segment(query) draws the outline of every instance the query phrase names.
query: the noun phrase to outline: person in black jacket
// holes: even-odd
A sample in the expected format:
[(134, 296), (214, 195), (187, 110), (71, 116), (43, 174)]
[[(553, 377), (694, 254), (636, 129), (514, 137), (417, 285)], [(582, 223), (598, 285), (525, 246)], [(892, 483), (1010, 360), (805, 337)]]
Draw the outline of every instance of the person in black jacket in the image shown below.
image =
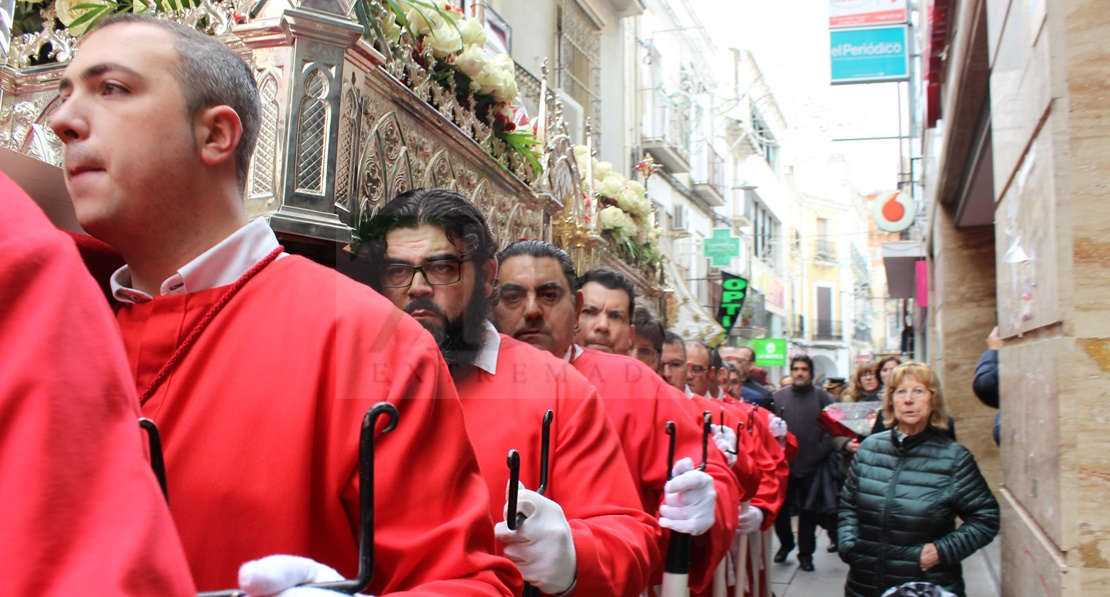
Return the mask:
[[(996, 325), (987, 339), (988, 350), (983, 353), (978, 362), (973, 381), (973, 391), (983, 404), (998, 410), (1000, 402), (998, 365), (999, 361), (999, 350), (1003, 347), (1003, 342), (998, 334), (999, 330)], [(996, 445), (1000, 445), (1000, 414), (996, 413), (992, 434)]]
[[(781, 546), (772, 560), (777, 563), (783, 563), (796, 544), (791, 522), (792, 516), (798, 516), (797, 546), (799, 567), (806, 572), (814, 572), (813, 554), (816, 546), (816, 529), (824, 516), (833, 514), (836, 508), (835, 486), (822, 483), (831, 451), (827, 433), (816, 423), (821, 411), (834, 401), (825, 391), (813, 385), (813, 360), (807, 355), (796, 355), (790, 360), (793, 385), (775, 392), (773, 399), (780, 416), (795, 435), (798, 442), (798, 451), (791, 463), (785, 501), (774, 525)], [(827, 487), (828, 493), (820, 491)]]
[[(893, 429), (871, 436), (861, 443), (841, 494), (838, 534), (839, 555), (850, 567), (844, 594), (853, 597), (880, 597), (885, 590), (912, 581), (929, 581), (961, 597), (965, 596), (961, 561), (992, 541), (999, 529), (999, 506), (969, 451), (944, 433), (948, 418), (936, 374), (924, 363), (906, 363), (891, 371), (883, 401), (884, 416), (895, 423)], [(957, 530), (955, 523), (957, 516), (964, 522)]]

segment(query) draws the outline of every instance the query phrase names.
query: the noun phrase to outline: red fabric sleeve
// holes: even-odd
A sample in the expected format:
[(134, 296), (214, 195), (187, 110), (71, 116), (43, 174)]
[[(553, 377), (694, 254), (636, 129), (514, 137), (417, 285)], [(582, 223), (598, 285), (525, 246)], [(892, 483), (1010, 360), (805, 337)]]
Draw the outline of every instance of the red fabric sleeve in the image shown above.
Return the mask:
[(752, 501), (753, 505), (761, 508), (771, 516), (765, 516), (764, 522), (761, 529), (765, 530), (771, 527), (785, 499), (790, 469), (788, 460), (784, 451), (778, 440), (771, 435), (768, 427), (769, 411), (753, 405), (744, 405), (749, 409), (754, 411), (755, 433), (766, 457), (773, 463), (774, 478), (778, 481), (773, 488), (768, 475), (766, 483), (761, 482), (760, 491)]
[(635, 597), (648, 585), (654, 564), (660, 560), (655, 537), (658, 526), (656, 520), (645, 512), (636, 498), (636, 486), (614, 429), (593, 387), (575, 372), (580, 382), (567, 383), (570, 394), (586, 397), (572, 417), (561, 426), (555, 449), (561, 453), (560, 460), (574, 466), (560, 473), (557, 465), (551, 474), (552, 490), (568, 514), (578, 560), (576, 595), (612, 595)]
[[(509, 561), (494, 555), (494, 540), (487, 487), (479, 473), (478, 464), (466, 433), (461, 405), (447, 368), (432, 338), (401, 311), (393, 311), (400, 319), (387, 345), (404, 352), (406, 361), (392, 372), (384, 398), (397, 407), (401, 418), (395, 430), (377, 436), (375, 460), (376, 529), (374, 538), (376, 575), (367, 593), (415, 596), (472, 596), (509, 595), (519, 591), (519, 574)], [(360, 350), (340, 356), (339, 397), (365, 395), (366, 390), (380, 383), (382, 371), (343, 360), (360, 356)], [(357, 537), (358, 505), (357, 459), (348, 461), (350, 480), (341, 492), (353, 533)], [(331, 421), (352, 438), (351, 415), (365, 412), (365, 405), (357, 405), (358, 413), (343, 414), (345, 403), (358, 401), (340, 399), (332, 402), (339, 407)], [(338, 346), (366, 346), (357, 341), (343, 342)], [(360, 335), (353, 326), (345, 329)]]
[(144, 454), (145, 439), (138, 425), (139, 409), (118, 332), (107, 304), (83, 265), (72, 240), (53, 228), (45, 216), (14, 183), (0, 175), (0, 290), (0, 458), (0, 560), (3, 564), (3, 593), (15, 595), (195, 595), (186, 560), (163, 497)]
[[(708, 459), (705, 471), (715, 479), (714, 487), (718, 491), (714, 526), (705, 534), (692, 540), (691, 566), (689, 584), (692, 592), (703, 591), (711, 585), (716, 568), (731, 546), (738, 524), (738, 515), (742, 494), (755, 487), (759, 477), (749, 456), (743, 453), (738, 454), (736, 463), (730, 469), (725, 458), (710, 436), (708, 440)], [(680, 417), (685, 411), (688, 423), (677, 423), (676, 460), (683, 456), (691, 456), (696, 464), (701, 462), (701, 439), (703, 432), (703, 414), (707, 409), (713, 416), (713, 424), (720, 424), (718, 410), (711, 401), (696, 402), (688, 399), (677, 389), (664, 384), (670, 390), (669, 397), (660, 399), (662, 409), (670, 414), (665, 415), (668, 420), (671, 416)]]
[[(664, 487), (668, 479), (667, 461), (669, 441), (664, 428), (668, 420), (676, 423), (676, 460), (689, 456), (697, 465), (702, 461), (701, 426), (694, 421), (694, 411), (688, 408), (689, 400), (640, 361), (623, 355), (607, 354), (586, 348), (573, 364), (596, 388), (620, 438), (622, 446), (638, 483), (645, 511), (657, 519), (664, 496)], [(690, 587), (710, 584), (715, 565), (728, 550), (735, 532), (739, 502), (737, 482), (724, 457), (710, 440), (705, 472), (713, 478), (716, 495), (715, 523), (709, 531), (692, 541)], [(669, 541), (669, 531), (660, 527), (657, 542), (660, 553), (664, 555)], [(662, 562), (656, 566), (653, 583), (661, 580)]]
[(635, 597), (647, 586), (653, 565), (660, 560), (655, 538), (659, 528), (655, 519), (644, 511), (633, 477), (616, 432), (594, 387), (572, 366), (546, 352), (501, 334), (495, 375), (479, 369), (463, 375), (457, 380), (468, 431), (473, 439), (483, 476), (486, 481), (495, 520), (503, 520), (508, 471), (505, 460), (509, 449), (516, 449), (521, 456), (520, 481), (531, 490), (538, 487), (542, 418), (547, 409), (553, 410), (550, 445), (548, 497), (560, 505), (569, 523), (577, 557), (576, 595), (609, 595)]
[(790, 472), (780, 444), (768, 431), (766, 412), (750, 404), (739, 402), (730, 404), (725, 404), (726, 423), (735, 430), (738, 423), (744, 425), (738, 437), (738, 443), (743, 448), (739, 451), (748, 453), (759, 475), (759, 482), (754, 494), (748, 494), (751, 505), (762, 509), (766, 513), (762, 529), (770, 528), (785, 498), (786, 478)]
[(798, 452), (798, 441), (795, 435), (788, 431), (785, 438), (785, 445), (784, 447), (785, 457), (787, 461), (792, 461)]

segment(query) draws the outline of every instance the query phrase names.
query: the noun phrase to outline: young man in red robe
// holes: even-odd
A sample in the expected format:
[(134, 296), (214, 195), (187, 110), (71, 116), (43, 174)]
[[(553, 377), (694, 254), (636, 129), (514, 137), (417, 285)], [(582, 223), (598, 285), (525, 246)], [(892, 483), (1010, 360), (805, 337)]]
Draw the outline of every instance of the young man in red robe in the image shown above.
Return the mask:
[(55, 228), (25, 193), (12, 181), (0, 173), (0, 305), (0, 447), (0, 510), (4, 517), (0, 539), (0, 562), (4, 562), (3, 592), (15, 595), (105, 594), (136, 597), (150, 595), (183, 596), (196, 594), (185, 557), (163, 496), (143, 452), (138, 403), (112, 315), (83, 264), (71, 238)]
[[(747, 455), (741, 454), (737, 468), (742, 485), (739, 489), (724, 457), (714, 445), (709, 447), (705, 473), (691, 469), (702, 462), (702, 428), (671, 387), (636, 359), (606, 351), (630, 347), (631, 328), (627, 317), (633, 310), (631, 285), (614, 270), (594, 270), (584, 290), (579, 292), (572, 262), (565, 252), (545, 242), (530, 240), (512, 244), (499, 254), (501, 284), (498, 302), (493, 311), (493, 320), (502, 332), (569, 360), (597, 389), (620, 437), (638, 484), (644, 510), (659, 519), (660, 527), (695, 535), (690, 585), (695, 588), (707, 586), (719, 561), (727, 551), (735, 531), (739, 494), (754, 490), (758, 478)], [(674, 471), (667, 471), (668, 438), (664, 431), (667, 420), (676, 422), (676, 463)], [(576, 345), (573, 340), (578, 327), (578, 338), (603, 351)], [(659, 548), (665, 551), (669, 535), (659, 533)], [(660, 580), (661, 569), (656, 571), (655, 583)]]
[[(475, 446), (495, 517), (526, 515), (513, 531), (504, 520), (495, 527), (506, 557), (518, 565), (524, 579), (546, 594), (611, 595), (634, 597), (644, 589), (659, 555), (653, 539), (658, 526), (641, 508), (619, 440), (593, 387), (567, 363), (500, 333), (486, 320), (497, 276), (496, 244), (478, 208), (459, 194), (445, 189), (421, 189), (401, 195), (384, 205), (367, 225), (372, 284), (433, 333), (449, 365), (463, 403), (466, 426)], [(505, 457), (511, 448), (519, 451), (521, 488), (516, 511), (503, 511), (509, 475)], [(543, 495), (533, 489), (539, 487), (543, 416), (548, 409), (552, 410), (548, 487)]]
[(374, 292), (333, 271), (296, 256), (285, 255), (264, 221), (246, 222), (242, 191), (259, 124), (259, 101), (251, 69), (218, 40), (177, 24), (129, 14), (107, 17), (85, 40), (59, 83), (60, 104), (50, 123), (65, 146), (66, 181), (81, 227), (118, 250), (128, 265), (113, 275), (113, 295), (120, 303), (117, 315), (144, 415), (155, 420), (163, 434), (171, 509), (199, 590), (236, 587), (241, 563), (273, 553), (307, 556), (353, 578), (357, 568), (359, 523), (358, 445), (363, 414), (381, 400), (393, 404), (401, 414), (395, 430), (377, 435), (375, 570), (369, 593), (416, 591), (423, 595), (507, 595), (515, 574), (510, 563), (492, 553), (494, 544), (487, 494), (462, 425), (462, 412), (445, 364), (428, 333)]

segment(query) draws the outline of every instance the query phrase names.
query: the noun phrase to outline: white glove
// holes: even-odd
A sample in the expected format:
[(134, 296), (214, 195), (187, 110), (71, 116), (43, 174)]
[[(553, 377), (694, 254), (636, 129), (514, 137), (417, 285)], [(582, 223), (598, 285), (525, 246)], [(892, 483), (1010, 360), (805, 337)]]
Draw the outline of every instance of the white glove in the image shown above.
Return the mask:
[(712, 425), (713, 439), (718, 448), (725, 456), (730, 468), (734, 465), (737, 459), (737, 437), (734, 431), (730, 428), (726, 426)]
[(687, 457), (675, 463), (672, 472), (672, 478), (664, 485), (665, 497), (664, 502), (660, 507), (659, 525), (672, 531), (694, 535), (702, 535), (714, 524), (716, 495), (712, 477), (702, 471), (695, 470), (691, 459)]
[(762, 525), (764, 518), (762, 510), (757, 507), (748, 506), (745, 508), (742, 504), (739, 516), (737, 532), (740, 534), (748, 534), (759, 531)]
[[(504, 555), (518, 567), (524, 580), (539, 589), (542, 593), (554, 595), (567, 591), (575, 581), (577, 568), (576, 553), (569, 524), (559, 504), (521, 485), (518, 494), (517, 511), (528, 517), (512, 532), (504, 520), (495, 525), (495, 535), (498, 541), (505, 545)], [(517, 515), (508, 512), (506, 503), (505, 517)]]
[(342, 576), (332, 568), (308, 558), (289, 555), (272, 555), (261, 559), (244, 563), (239, 570), (239, 587), (250, 597), (334, 597), (343, 593), (321, 589), (296, 586), (302, 584), (345, 580)]
[(774, 415), (769, 415), (768, 426), (770, 432), (772, 436), (781, 441), (785, 436), (787, 432), (787, 423), (781, 418)]

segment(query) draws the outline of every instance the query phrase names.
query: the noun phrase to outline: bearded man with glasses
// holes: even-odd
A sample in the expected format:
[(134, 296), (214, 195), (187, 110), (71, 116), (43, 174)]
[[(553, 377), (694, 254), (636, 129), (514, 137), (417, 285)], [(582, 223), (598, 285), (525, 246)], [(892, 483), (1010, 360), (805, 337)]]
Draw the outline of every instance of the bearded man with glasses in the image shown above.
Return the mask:
[[(446, 189), (419, 189), (402, 194), (383, 206), (367, 225), (372, 286), (431, 332), (444, 354), (462, 402), (465, 426), (474, 446), (489, 492), (498, 550), (517, 566), (524, 580), (547, 595), (577, 594), (637, 597), (646, 586), (660, 555), (655, 540), (659, 524), (642, 508), (636, 485), (616, 434), (594, 387), (566, 361), (497, 331), (488, 320), (498, 273), (495, 241), (479, 209), (460, 194)], [(549, 408), (553, 414), (550, 432), (550, 483), (545, 494), (530, 489), (539, 488), (543, 418)], [(515, 512), (509, 512), (506, 500), (509, 478), (506, 457), (510, 449), (519, 451), (521, 483)], [(559, 299), (559, 290), (547, 288), (543, 300)], [(506, 519), (516, 521), (519, 513), (526, 518), (510, 529)], [(445, 499), (453, 499), (453, 491), (445, 486)]]

